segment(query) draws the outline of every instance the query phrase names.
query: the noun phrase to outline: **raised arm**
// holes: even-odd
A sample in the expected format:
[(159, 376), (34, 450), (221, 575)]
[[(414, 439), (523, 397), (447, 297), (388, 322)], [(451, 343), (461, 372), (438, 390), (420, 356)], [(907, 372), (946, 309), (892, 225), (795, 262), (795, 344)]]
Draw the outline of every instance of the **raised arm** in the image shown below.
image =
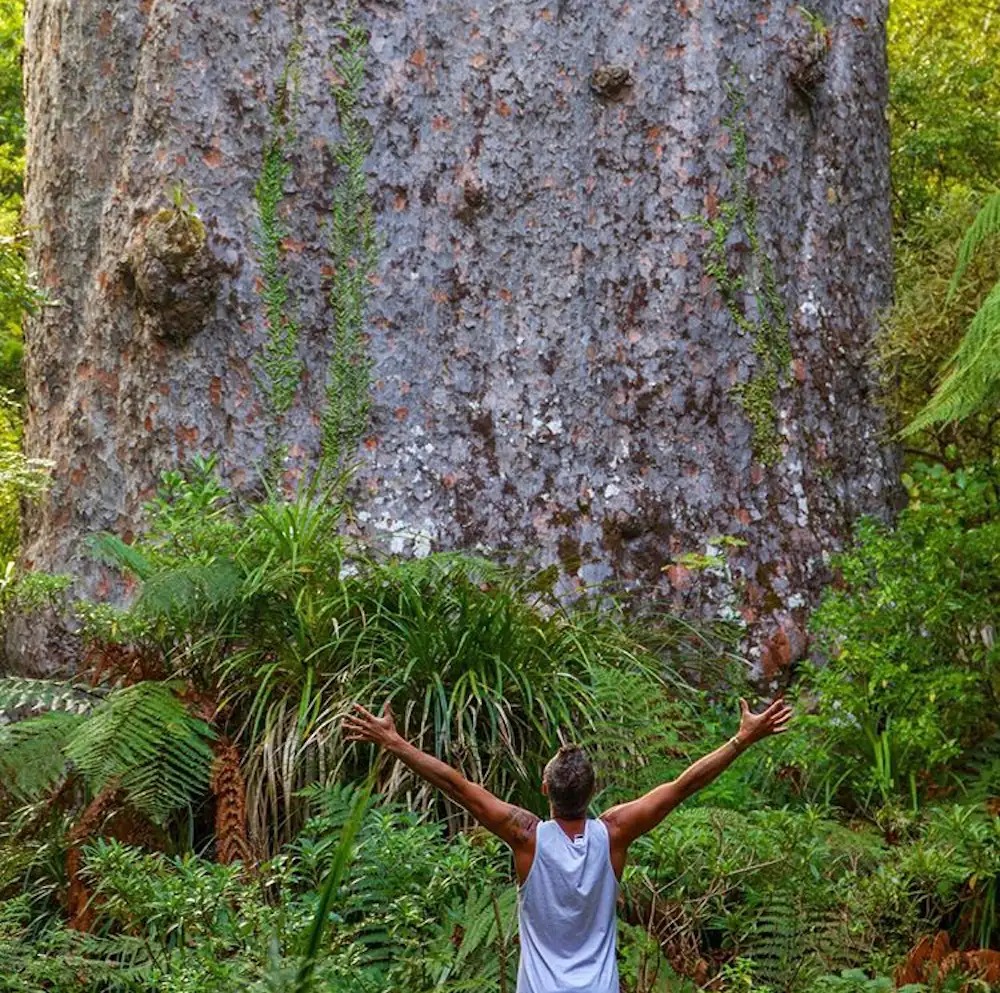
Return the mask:
[(377, 717), (358, 704), (354, 704), (354, 712), (343, 719), (346, 740), (372, 742), (386, 749), (427, 782), (441, 790), (470, 813), (477, 822), (504, 841), (513, 849), (518, 877), (524, 879), (534, 857), (536, 828), (540, 818), (530, 812), (501, 800), (480, 785), (470, 782), (458, 771), (406, 741), (396, 730), (390, 705), (386, 703), (381, 717)]
[(612, 850), (612, 858), (620, 872), (628, 846), (639, 837), (655, 828), (677, 805), (714, 780), (743, 752), (754, 743), (770, 735), (784, 732), (792, 717), (792, 711), (780, 697), (759, 715), (751, 714), (747, 702), (741, 699), (741, 722), (739, 732), (724, 745), (693, 763), (676, 779), (657, 787), (638, 799), (609, 809), (601, 818), (608, 827)]

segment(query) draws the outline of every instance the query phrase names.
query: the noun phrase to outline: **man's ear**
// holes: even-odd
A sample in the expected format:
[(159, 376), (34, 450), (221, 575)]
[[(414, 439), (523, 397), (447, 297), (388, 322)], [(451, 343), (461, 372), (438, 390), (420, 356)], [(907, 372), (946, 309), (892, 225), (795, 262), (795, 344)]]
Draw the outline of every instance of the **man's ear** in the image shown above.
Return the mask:
[(543, 780), (541, 790), (543, 796), (549, 796), (549, 790), (548, 783)]

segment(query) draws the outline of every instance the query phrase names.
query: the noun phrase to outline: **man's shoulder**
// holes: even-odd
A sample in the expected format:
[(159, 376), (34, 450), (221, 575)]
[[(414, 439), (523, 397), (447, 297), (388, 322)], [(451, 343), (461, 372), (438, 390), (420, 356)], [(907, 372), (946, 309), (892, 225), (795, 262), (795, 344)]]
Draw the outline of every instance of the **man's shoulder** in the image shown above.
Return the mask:
[(518, 843), (530, 842), (536, 835), (538, 827), (542, 822), (541, 818), (529, 811), (512, 805), (506, 819), (512, 836), (512, 840)]

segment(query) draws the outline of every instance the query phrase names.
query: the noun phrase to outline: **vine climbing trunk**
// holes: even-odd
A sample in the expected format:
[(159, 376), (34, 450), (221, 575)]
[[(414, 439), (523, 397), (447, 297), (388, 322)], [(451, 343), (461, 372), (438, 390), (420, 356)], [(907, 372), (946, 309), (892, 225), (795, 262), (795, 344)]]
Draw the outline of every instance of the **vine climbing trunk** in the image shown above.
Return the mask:
[[(808, 8), (779, 0), (556, 0), (539, 4), (371, 0), (356, 9), (317, 0), (28, 0), (25, 62), (29, 145), (26, 221), (34, 236), (32, 263), (54, 301), (27, 325), (28, 453), (55, 461), (52, 491), (25, 515), (24, 559), (28, 567), (73, 572), (83, 593), (114, 594), (113, 579), (84, 554), (83, 537), (98, 529), (134, 532), (160, 471), (215, 451), (227, 482), (246, 494), (271, 473), (289, 484), (322, 462), (332, 472), (358, 458), (358, 516), (400, 551), (463, 547), (510, 555), (528, 550), (534, 565), (554, 567), (562, 591), (615, 579), (675, 606), (739, 619), (769, 673), (802, 651), (804, 614), (827, 575), (827, 558), (860, 512), (887, 513), (894, 498), (895, 454), (885, 446), (866, 351), (891, 285), (883, 0), (819, 0)], [(23, 668), (64, 665), (46, 624), (12, 624), (7, 647)]]

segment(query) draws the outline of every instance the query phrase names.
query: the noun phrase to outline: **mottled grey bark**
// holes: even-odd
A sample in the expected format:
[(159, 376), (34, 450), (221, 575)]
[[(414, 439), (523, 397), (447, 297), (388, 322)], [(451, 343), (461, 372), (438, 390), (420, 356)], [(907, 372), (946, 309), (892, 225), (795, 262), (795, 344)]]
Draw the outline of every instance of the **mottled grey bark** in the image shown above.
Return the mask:
[[(539, 3), (390, 0), (362, 5), (358, 16), (371, 28), (366, 113), (374, 131), (369, 173), (383, 247), (370, 316), (374, 406), (359, 490), (360, 509), (403, 548), (482, 548), (559, 566), (564, 590), (617, 577), (691, 609), (735, 611), (749, 621), (768, 669), (801, 650), (803, 616), (824, 578), (826, 554), (843, 541), (856, 514), (885, 511), (894, 494), (895, 456), (885, 448), (865, 355), (879, 312), (889, 301), (891, 278), (883, 0), (822, 0), (813, 6), (828, 35), (792, 3), (751, 0), (553, 0)], [(323, 0), (28, 0), (26, 53), (29, 142), (27, 213), (40, 280), (60, 301), (27, 328), (28, 452), (55, 460), (55, 486), (26, 522), (24, 558), (33, 567), (76, 572), (90, 592), (105, 593), (110, 578), (82, 556), (81, 537), (100, 528), (133, 532), (159, 472), (200, 452), (221, 452), (226, 478), (238, 489), (256, 485), (268, 420), (251, 370), (266, 336), (255, 286), (253, 191), (271, 126), (269, 110), (292, 37), (301, 32), (301, 108), (287, 205), (307, 373), (289, 418), (292, 470), (316, 459), (330, 316), (320, 287), (338, 127), (330, 89), (331, 48), (340, 7)], [(752, 335), (739, 331), (704, 263), (711, 237), (695, 216), (715, 217), (737, 182), (727, 82), (745, 96), (749, 188), (758, 203), (760, 254), (770, 259), (789, 315), (792, 359), (774, 401), (782, 453), (774, 465), (755, 461), (751, 422), (733, 392), (761, 363)], [(189, 271), (171, 264), (161, 228), (170, 188), (182, 181), (208, 230)], [(728, 566), (706, 572), (676, 560), (718, 534), (747, 542), (720, 548)], [(739, 229), (728, 236), (728, 255), (736, 272), (754, 257)], [(27, 663), (41, 651), (19, 626), (10, 646)]]

